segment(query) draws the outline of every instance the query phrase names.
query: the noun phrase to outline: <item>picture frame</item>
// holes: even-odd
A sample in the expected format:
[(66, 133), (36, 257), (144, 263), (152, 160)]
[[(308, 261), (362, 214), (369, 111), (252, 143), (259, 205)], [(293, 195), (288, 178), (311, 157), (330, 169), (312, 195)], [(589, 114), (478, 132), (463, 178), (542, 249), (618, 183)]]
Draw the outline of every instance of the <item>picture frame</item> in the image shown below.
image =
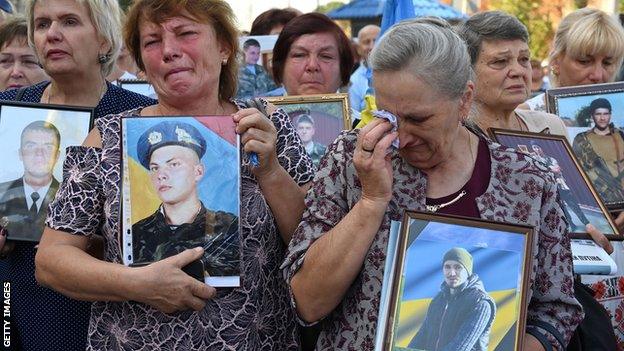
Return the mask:
[(241, 182), (240, 159), (240, 139), (231, 116), (122, 116), (121, 127), (122, 200), (121, 209), (122, 236), (121, 240), (124, 265), (135, 266), (145, 265), (179, 253), (187, 249), (202, 246), (204, 251), (199, 269), (199, 279), (214, 287), (240, 287), (240, 192)]
[[(399, 226), (392, 224), (385, 270), (376, 339), (376, 350), (433, 350), (435, 341), (429, 333), (443, 325), (445, 332), (452, 333), (460, 328), (466, 317), (473, 314), (476, 308), (482, 315), (483, 324), (473, 324), (482, 337), (488, 336), (488, 349), (500, 351), (522, 351), (526, 324), (527, 299), (532, 265), (533, 229), (527, 226), (504, 224), (478, 219), (411, 211), (406, 211)], [(446, 297), (451, 286), (461, 290), (455, 299), (462, 304), (455, 307), (456, 314), (445, 319), (446, 315), (437, 310), (447, 303)]]
[[(617, 228), (610, 215), (608, 210), (575, 156), (568, 140), (563, 136), (491, 128), (489, 132), (494, 140), (503, 145), (514, 148), (539, 161), (550, 169), (555, 178), (564, 213), (568, 222), (568, 230), (572, 238), (579, 239), (591, 239), (584, 228), (587, 223), (591, 223), (611, 240), (622, 240)], [(529, 149), (530, 153), (522, 151)]]
[(82, 145), (93, 126), (94, 119), (93, 108), (59, 105), (6, 101), (0, 101), (0, 147), (3, 151), (2, 164), (0, 171), (0, 225), (7, 233), (7, 239), (14, 241), (38, 242), (43, 232), (48, 205), (53, 199), (63, 179), (63, 164), (66, 159), (66, 147)]
[[(344, 93), (338, 93), (336, 94), (324, 94), (293, 96), (273, 97), (267, 97), (266, 100), (284, 110), (289, 116), (294, 128), (299, 135), (315, 166), (318, 166), (319, 161), (326, 151), (328, 147), (342, 131), (351, 129), (351, 118), (348, 100), (348, 94)], [(313, 143), (311, 147), (309, 143)]]
[(585, 171), (608, 208), (612, 210), (624, 210), (624, 82), (611, 83), (551, 89), (546, 92), (548, 111), (558, 115), (565, 121), (576, 123), (567, 128), (573, 151)]
[(139, 79), (117, 79), (117, 85), (122, 88), (142, 95), (157, 99), (157, 96), (152, 85), (148, 81)]

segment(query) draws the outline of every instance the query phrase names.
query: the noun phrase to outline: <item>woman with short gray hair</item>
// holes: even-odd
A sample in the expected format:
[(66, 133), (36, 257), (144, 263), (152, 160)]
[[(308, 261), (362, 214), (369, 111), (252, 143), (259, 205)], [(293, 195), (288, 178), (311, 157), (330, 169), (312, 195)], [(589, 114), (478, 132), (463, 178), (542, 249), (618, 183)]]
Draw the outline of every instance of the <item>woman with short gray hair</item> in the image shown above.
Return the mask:
[[(291, 240), (287, 257), (282, 267), (291, 290), (291, 300), (302, 325), (313, 325), (323, 319), (322, 330), (316, 349), (371, 350), (374, 344), (384, 263), (391, 220), (400, 220), (405, 209), (426, 211), (528, 225), (537, 228), (534, 244), (527, 332), (525, 350), (563, 349), (582, 317), (582, 310), (572, 293), (571, 256), (563, 212), (556, 198), (556, 184), (554, 178), (542, 164), (519, 153), (495, 144), (464, 126), (474, 95), (469, 55), (465, 44), (445, 21), (435, 18), (420, 18), (399, 23), (390, 29), (379, 41), (371, 56), (377, 106), (384, 111), (376, 112), (377, 118), (363, 128), (343, 133), (331, 146), (321, 162), (311, 189), (307, 195), (303, 220)], [(461, 345), (460, 350), (478, 349), (474, 342), (456, 336), (440, 341), (440, 349)], [(519, 206), (532, 209), (530, 214), (521, 217), (509, 210)], [(524, 190), (528, 185), (536, 190), (529, 195)], [(398, 127), (386, 119), (398, 118)]]

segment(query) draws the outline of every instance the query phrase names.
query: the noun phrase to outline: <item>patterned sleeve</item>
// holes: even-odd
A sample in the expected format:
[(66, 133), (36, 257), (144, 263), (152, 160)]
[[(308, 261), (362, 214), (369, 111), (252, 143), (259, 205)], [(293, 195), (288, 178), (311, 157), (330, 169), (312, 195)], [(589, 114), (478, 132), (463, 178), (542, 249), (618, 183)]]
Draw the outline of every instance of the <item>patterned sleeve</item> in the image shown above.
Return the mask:
[(101, 149), (92, 147), (76, 146), (71, 146), (67, 148), (67, 155), (63, 167), (63, 179), (55, 198), (50, 204), (46, 221), (46, 225), (51, 228), (77, 235), (90, 235), (95, 234), (100, 226), (102, 215), (102, 199), (100, 171)]
[[(296, 304), (293, 293), (290, 287), (290, 281), (303, 264), (306, 252), (313, 243), (336, 225), (348, 212), (350, 208), (346, 195), (348, 187), (346, 173), (346, 159), (351, 159), (346, 146), (349, 142), (346, 138), (347, 134), (342, 134), (330, 145), (326, 155), (321, 161), (313, 183), (305, 199), (306, 208), (304, 212), (302, 221), (290, 241), (286, 258), (281, 267), (289, 288), (289, 292), (292, 306), (296, 311)], [(308, 326), (316, 323), (308, 323), (297, 317), (300, 324)]]
[[(277, 130), (277, 141), (276, 149), (279, 162), (295, 181), (298, 185), (302, 185), (312, 181), (314, 174), (314, 168), (311, 159), (307, 153), (287, 114), (283, 110), (278, 108), (270, 117)], [(266, 101), (264, 101), (265, 105), (266, 108)]]
[(536, 237), (539, 246), (536, 263), (534, 260), (535, 280), (533, 286), (533, 294), (528, 308), (527, 323), (527, 332), (537, 338), (547, 350), (564, 350), (584, 315), (581, 306), (574, 296), (573, 279), (573, 268), (570, 241), (567, 231), (567, 225), (558, 195), (557, 187), (551, 174), (544, 185), (540, 215), (539, 233)]

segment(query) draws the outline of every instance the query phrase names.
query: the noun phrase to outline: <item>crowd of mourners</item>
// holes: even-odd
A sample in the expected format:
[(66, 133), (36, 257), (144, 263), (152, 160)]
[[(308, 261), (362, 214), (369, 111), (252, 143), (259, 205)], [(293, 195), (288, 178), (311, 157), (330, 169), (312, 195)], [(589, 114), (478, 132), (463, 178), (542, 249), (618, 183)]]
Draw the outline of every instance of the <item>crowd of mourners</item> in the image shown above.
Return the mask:
[[(0, 277), (11, 284), (11, 343), (15, 350), (374, 350), (390, 222), (400, 220), (406, 210), (427, 211), (534, 227), (523, 350), (624, 350), (623, 293), (603, 305), (573, 271), (568, 222), (554, 174), (542, 161), (492, 141), (486, 131), (496, 128), (567, 136), (565, 121), (545, 111), (544, 91), (548, 88), (615, 82), (624, 58), (624, 30), (616, 18), (601, 11), (584, 7), (564, 17), (557, 28), (547, 67), (530, 56), (528, 29), (515, 17), (500, 11), (484, 11), (453, 23), (431, 16), (399, 22), (383, 33), (373, 24), (362, 27), (353, 42), (327, 15), (274, 8), (257, 17), (248, 33), (239, 33), (235, 14), (224, 0), (134, 0), (125, 14), (115, 0), (28, 0), (25, 16), (7, 13), (13, 8), (0, 5), (4, 18), (0, 30), (0, 100), (93, 107), (95, 125), (82, 145), (68, 147), (63, 167), (64, 176), (53, 199), (34, 197), (26, 202), (47, 212), (40, 242), (12, 241), (0, 219)], [(121, 245), (121, 120), (125, 116), (192, 116), (231, 115), (245, 153), (256, 153), (258, 164), (241, 161), (240, 257), (241, 287), (216, 289), (188, 275), (181, 269), (203, 255), (202, 249), (188, 249), (143, 267), (124, 266)], [(315, 128), (312, 116), (300, 116), (295, 120), (262, 97), (341, 93), (348, 93), (353, 129), (343, 131), (329, 146), (316, 144), (300, 130)], [(124, 90), (116, 81), (139, 78), (153, 86), (155, 98)], [(586, 232), (609, 253), (624, 250), (620, 244), (610, 243), (596, 227), (587, 223)], [(362, 122), (372, 110), (383, 110), (397, 117), (398, 126), (381, 117)], [(264, 52), (255, 36), (278, 35), (271, 53)], [(431, 350), (447, 350), (452, 340), (439, 340)], [(476, 341), (460, 350), (482, 350), (483, 345)], [(624, 230), (624, 215), (613, 219)], [(594, 337), (595, 348), (581, 347)], [(516, 207), (529, 209), (525, 215), (517, 215)]]

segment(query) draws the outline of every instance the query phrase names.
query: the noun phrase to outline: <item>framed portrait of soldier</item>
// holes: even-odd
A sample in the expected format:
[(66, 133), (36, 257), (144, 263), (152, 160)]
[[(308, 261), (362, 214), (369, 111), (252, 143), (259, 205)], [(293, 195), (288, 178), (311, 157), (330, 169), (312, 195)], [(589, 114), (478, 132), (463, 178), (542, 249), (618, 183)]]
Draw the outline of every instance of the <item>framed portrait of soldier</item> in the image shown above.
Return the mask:
[(200, 260), (200, 279), (214, 287), (240, 287), (240, 235), (239, 226), (240, 204), (240, 142), (231, 116), (204, 116), (186, 117), (180, 116), (140, 117), (121, 118), (122, 174), (122, 197), (121, 206), (124, 264), (138, 266), (158, 261), (195, 247), (204, 247), (204, 254)]
[(53, 199), (63, 179), (63, 165), (66, 154), (66, 148), (81, 145), (91, 129), (93, 122), (93, 109), (58, 105), (0, 101), (0, 148), (2, 152), (2, 167), (0, 167), (0, 227), (6, 231), (8, 240), (38, 242), (43, 232), (48, 206)]
[(343, 130), (347, 130), (351, 128), (351, 119), (349, 111), (348, 98), (348, 94), (341, 94), (295, 96), (273, 97), (267, 98), (268, 101), (282, 109), (288, 114), (295, 129), (300, 137), (305, 148), (312, 160), (315, 167), (318, 167), (320, 160), (327, 150), (327, 148)]
[(606, 206), (603, 202), (573, 153), (572, 148), (567, 139), (563, 136), (495, 129), (491, 129), (492, 135), (500, 144), (514, 148), (541, 162), (547, 171), (551, 172), (557, 185), (563, 211), (568, 223), (568, 230), (574, 238), (583, 239), (591, 239), (586, 231), (586, 225), (591, 224), (612, 240), (622, 240)]
[(492, 222), (452, 216), (407, 211), (399, 225), (393, 225), (390, 236), (382, 291), (375, 350), (476, 350), (518, 351), (522, 348), (526, 322), (527, 294), (530, 284), (533, 231), (531, 227), (499, 224)]
[(568, 131), (574, 154), (608, 208), (612, 210), (620, 210), (624, 208), (624, 82), (611, 83), (554, 89), (547, 91), (549, 111), (558, 115), (570, 124)]
[(120, 79), (116, 82), (118, 86), (124, 89), (129, 90), (142, 95), (157, 99), (157, 97), (153, 87), (150, 83), (144, 80), (136, 79)]

